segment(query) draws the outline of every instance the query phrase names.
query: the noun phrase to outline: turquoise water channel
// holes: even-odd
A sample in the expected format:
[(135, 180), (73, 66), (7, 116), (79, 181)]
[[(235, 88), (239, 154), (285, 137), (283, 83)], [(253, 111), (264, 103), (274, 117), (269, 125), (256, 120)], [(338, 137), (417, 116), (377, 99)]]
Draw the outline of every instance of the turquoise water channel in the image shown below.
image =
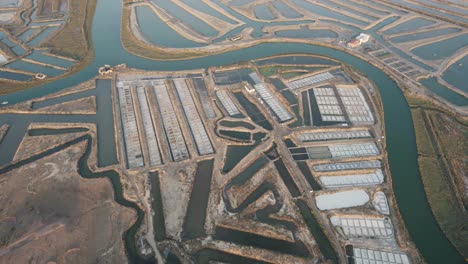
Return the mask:
[[(99, 67), (105, 64), (115, 65), (125, 62), (129, 67), (147, 70), (160, 70), (170, 71), (196, 69), (230, 64), (279, 54), (296, 53), (316, 54), (329, 57), (350, 65), (367, 75), (369, 79), (375, 83), (381, 95), (385, 117), (386, 140), (389, 164), (392, 175), (392, 183), (400, 212), (410, 235), (423, 256), (428, 263), (464, 263), (464, 259), (449, 242), (439, 227), (433, 216), (427, 201), (418, 168), (414, 129), (409, 107), (401, 91), (393, 80), (376, 67), (350, 54), (331, 48), (313, 45), (294, 43), (265, 43), (244, 49), (206, 57), (188, 60), (168, 61), (154, 61), (141, 58), (128, 53), (122, 48), (120, 40), (120, 24), (117, 18), (121, 18), (121, 5), (117, 4), (115, 0), (99, 0), (96, 9), (92, 31), (92, 37), (96, 56), (93, 62), (81, 71), (64, 79), (59, 80), (31, 89), (14, 93), (0, 97), (0, 101), (7, 101), (15, 103), (41, 96), (78, 84), (95, 76)], [(12, 154), (7, 151), (10, 143), (21, 140), (28, 123), (34, 119), (54, 122), (58, 119), (66, 118), (60, 121), (89, 122), (98, 122), (98, 142), (105, 141), (102, 137), (113, 138), (113, 126), (108, 124), (100, 125), (104, 122), (112, 122), (112, 114), (109, 120), (109, 113), (100, 113), (97, 118), (92, 117), (76, 116), (71, 121), (71, 116), (61, 117), (56, 116), (32, 117), (27, 118), (22, 115), (0, 115), (0, 124), (9, 123), (12, 127), (12, 132), (18, 129), (19, 133), (7, 133), (7, 137), (0, 146), (0, 156), (7, 156)], [(115, 146), (98, 144), (99, 151), (105, 152), (115, 152)], [(98, 92), (98, 109), (109, 102), (100, 97)], [(100, 89), (108, 90), (108, 83), (99, 83)], [(121, 197), (121, 188), (116, 188), (117, 197)]]

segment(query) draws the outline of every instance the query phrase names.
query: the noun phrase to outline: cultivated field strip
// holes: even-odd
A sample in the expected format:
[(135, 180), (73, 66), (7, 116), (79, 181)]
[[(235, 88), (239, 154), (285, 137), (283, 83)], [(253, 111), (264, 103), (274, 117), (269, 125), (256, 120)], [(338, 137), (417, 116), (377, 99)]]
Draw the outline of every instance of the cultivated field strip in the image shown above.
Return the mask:
[(138, 132), (138, 130), (135, 112), (130, 86), (127, 85), (122, 82), (117, 82), (117, 88), (119, 99), (122, 126), (124, 137), (125, 149), (127, 160), (127, 165), (130, 169), (140, 167), (144, 165), (142, 150)]
[(232, 99), (226, 91), (217, 91), (216, 94), (222, 105), (229, 115), (230, 116), (235, 116), (240, 114), (240, 112), (239, 110)]
[(155, 131), (155, 128), (151, 116), (147, 95), (144, 87), (141, 86), (137, 88), (137, 94), (139, 102), (141, 113), (142, 120), (144, 128), (144, 132), (146, 139), (148, 149), (150, 164), (152, 166), (162, 165), (162, 161), (159, 149), (158, 142)]
[(212, 154), (214, 151), (212, 146), (210, 140), (200, 116), (195, 105), (194, 100), (190, 92), (185, 79), (174, 79), (173, 81), (175, 86), (187, 120), (197, 147), (199, 154), (202, 155)]
[(178, 120), (168, 92), (167, 87), (163, 80), (158, 80), (152, 82), (154, 86), (153, 88), (158, 102), (159, 109), (163, 123), (164, 128), (165, 132), (170, 148), (172, 156), (173, 161), (179, 161), (187, 159), (190, 157), (182, 132), (180, 125)]

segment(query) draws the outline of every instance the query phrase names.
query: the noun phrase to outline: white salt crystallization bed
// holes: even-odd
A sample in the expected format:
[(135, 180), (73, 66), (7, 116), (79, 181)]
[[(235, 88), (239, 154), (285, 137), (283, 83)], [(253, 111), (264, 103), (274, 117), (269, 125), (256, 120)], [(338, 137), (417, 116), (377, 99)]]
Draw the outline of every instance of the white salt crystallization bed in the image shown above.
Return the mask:
[(316, 196), (316, 201), (317, 207), (321, 210), (327, 210), (345, 208), (365, 205), (369, 200), (369, 195), (365, 191), (361, 190), (351, 190), (349, 191), (345, 191), (328, 194), (324, 194)]

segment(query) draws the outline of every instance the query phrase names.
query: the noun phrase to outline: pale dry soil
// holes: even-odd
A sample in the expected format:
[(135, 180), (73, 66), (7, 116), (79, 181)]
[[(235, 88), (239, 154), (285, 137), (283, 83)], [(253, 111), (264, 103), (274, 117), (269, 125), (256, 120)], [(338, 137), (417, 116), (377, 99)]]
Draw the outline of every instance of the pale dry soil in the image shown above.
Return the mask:
[(126, 263), (126, 258), (122, 235), (135, 220), (136, 214), (133, 210), (121, 206), (115, 202), (112, 186), (108, 179), (86, 179), (80, 176), (77, 171), (77, 162), (85, 150), (85, 142), (81, 142), (54, 154), (40, 159), (4, 174), (0, 176), (0, 248), (0, 263)]

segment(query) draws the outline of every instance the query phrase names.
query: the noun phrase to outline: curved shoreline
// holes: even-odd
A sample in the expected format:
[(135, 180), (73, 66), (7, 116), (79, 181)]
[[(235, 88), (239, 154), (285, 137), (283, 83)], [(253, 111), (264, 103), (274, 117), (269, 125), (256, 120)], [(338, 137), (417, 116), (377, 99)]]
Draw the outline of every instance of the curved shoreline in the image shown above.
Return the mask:
[[(131, 56), (115, 58), (112, 62), (121, 62), (124, 58), (137, 67), (150, 69), (164, 67), (169, 70), (184, 68), (202, 68), (210, 64), (215, 65), (228, 64), (248, 58), (258, 58), (270, 55), (291, 52), (315, 54), (319, 54), (341, 60), (345, 63), (364, 71), (376, 84), (384, 102), (386, 127), (388, 136), (387, 140), (396, 142), (388, 144), (390, 165), (393, 170), (393, 185), (400, 185), (395, 189), (399, 194), (395, 193), (402, 215), (406, 215), (405, 219), (406, 227), (410, 223), (408, 230), (414, 240), (418, 240), (421, 243), (427, 243), (427, 233), (434, 235), (434, 239), (442, 243), (442, 256), (453, 257), (450, 249), (438, 232), (434, 230), (432, 217), (426, 220), (428, 205), (420, 200), (425, 198), (424, 193), (418, 193), (410, 198), (401, 197), (413, 191), (406, 185), (413, 180), (414, 187), (421, 187), (419, 174), (414, 169), (417, 163), (415, 154), (414, 131), (411, 119), (408, 115), (409, 108), (401, 91), (393, 80), (379, 68), (354, 54), (348, 53), (340, 50), (335, 47), (331, 49), (323, 46), (317, 46), (295, 43), (286, 43), (282, 45), (278, 43), (261, 44), (239, 51), (232, 51), (227, 54), (192, 60), (190, 65), (183, 61), (159, 63), (155, 61), (149, 61)], [(71, 84), (79, 82), (95, 74), (96, 66), (104, 60), (109, 60), (108, 54), (97, 53), (96, 63), (92, 64), (80, 72), (67, 78), (16, 94), (10, 95), (11, 99), (16, 97), (17, 102), (30, 98), (63, 89)], [(439, 252), (434, 252), (426, 244), (425, 247), (418, 247), (435, 260), (439, 258)], [(402, 202), (407, 202), (418, 199), (418, 207), (412, 208)], [(420, 224), (420, 219), (429, 221), (429, 230)], [(96, 35), (101, 30), (106, 30), (105, 25), (97, 25)], [(116, 32), (110, 32), (110, 41), (114, 37)], [(104, 5), (105, 1), (100, 1), (97, 7)], [(266, 46), (277, 50), (265, 50)], [(99, 47), (100, 43), (94, 44), (102, 49), (104, 47)], [(388, 97), (394, 97), (395, 101)], [(227, 56), (236, 56), (235, 58)]]
[[(233, 44), (231, 43), (212, 46), (189, 48), (167, 48), (145, 43), (133, 36), (131, 32), (121, 30), (121, 43), (123, 48), (128, 52), (136, 56), (150, 60), (167, 61), (178, 60), (176, 61), (204, 58), (210, 56), (214, 56), (229, 52), (236, 51), (266, 43), (296, 43), (320, 46), (342, 51), (359, 58), (373, 65), (391, 76), (391, 78), (398, 82), (399, 76), (386, 68), (378, 62), (364, 57), (364, 55), (342, 47), (334, 45), (331, 43), (321, 42), (314, 40), (310, 40), (290, 38), (261, 38)], [(423, 93), (427, 95), (428, 99), (434, 99), (440, 101), (452, 110), (462, 115), (468, 115), (468, 110), (459, 109), (463, 107), (455, 105), (444, 98), (427, 89), (423, 89)], [(122, 29), (125, 29), (132, 26), (128, 23), (124, 22), (128, 19), (122, 18)], [(457, 89), (452, 89), (452, 87), (446, 87), (450, 90), (462, 96), (465, 96)], [(136, 43), (136, 49), (132, 44), (125, 41), (127, 39)], [(146, 55), (145, 53), (151, 53), (153, 56)], [(131, 34), (128, 38), (123, 36)]]

